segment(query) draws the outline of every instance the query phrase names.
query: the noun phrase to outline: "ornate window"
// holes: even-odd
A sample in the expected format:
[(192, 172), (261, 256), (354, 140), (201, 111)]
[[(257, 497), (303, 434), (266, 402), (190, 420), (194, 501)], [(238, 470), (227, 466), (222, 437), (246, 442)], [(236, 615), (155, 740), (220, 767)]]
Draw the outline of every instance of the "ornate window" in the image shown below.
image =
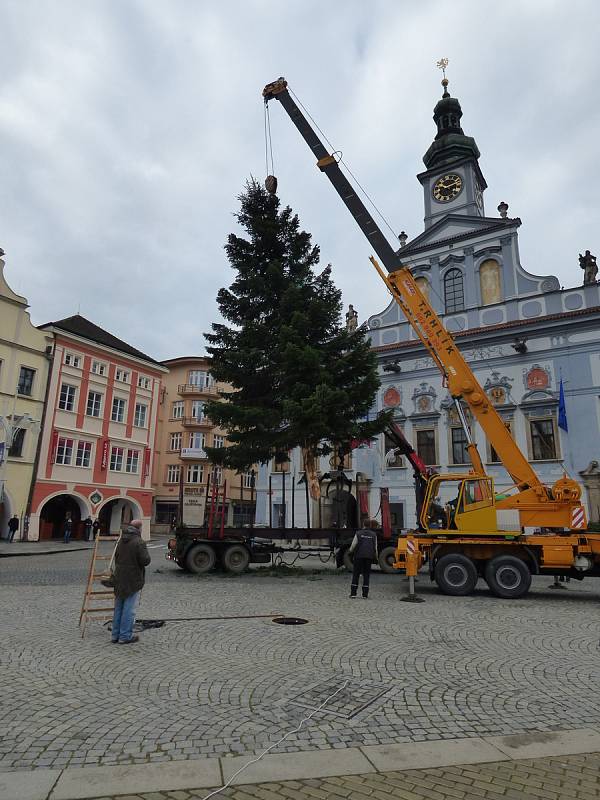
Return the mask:
[(422, 429), (416, 431), (416, 449), (418, 454), (426, 465), (435, 465), (437, 462), (435, 429)]
[(464, 296), (463, 275), (459, 269), (454, 268), (449, 270), (444, 277), (444, 290), (445, 312), (448, 314), (464, 310)]
[(429, 293), (430, 287), (428, 279), (423, 276), (415, 278), (415, 282), (420, 290), (426, 298), (429, 298)]
[(502, 301), (502, 294), (500, 266), (496, 260), (489, 259), (482, 262), (479, 268), (479, 275), (482, 305), (488, 305)]
[(466, 464), (470, 461), (467, 449), (466, 448), (468, 443), (466, 434), (462, 426), (451, 428), (451, 448), (452, 446), (451, 461), (452, 464)]
[(532, 460), (552, 460), (558, 458), (556, 439), (555, 421), (553, 417), (542, 419), (530, 419), (529, 423), (530, 429), (531, 452)]

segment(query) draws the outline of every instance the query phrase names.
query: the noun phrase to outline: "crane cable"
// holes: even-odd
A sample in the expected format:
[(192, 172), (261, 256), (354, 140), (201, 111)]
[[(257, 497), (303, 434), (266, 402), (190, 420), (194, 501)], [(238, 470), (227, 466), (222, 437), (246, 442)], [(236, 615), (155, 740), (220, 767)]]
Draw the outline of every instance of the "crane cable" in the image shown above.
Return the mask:
[(332, 150), (332, 155), (338, 156), (337, 161), (342, 164), (360, 191), (392, 234), (395, 240), (397, 235), (386, 218), (353, 173), (347, 163), (342, 156), (342, 151), (337, 150), (294, 91), (288, 86), (288, 91), (324, 139)]
[[(267, 102), (264, 103), (264, 128), (265, 150), (265, 166), (266, 176), (274, 175), (274, 164), (270, 120), (269, 107)], [(271, 168), (269, 171), (269, 155), (270, 157)]]

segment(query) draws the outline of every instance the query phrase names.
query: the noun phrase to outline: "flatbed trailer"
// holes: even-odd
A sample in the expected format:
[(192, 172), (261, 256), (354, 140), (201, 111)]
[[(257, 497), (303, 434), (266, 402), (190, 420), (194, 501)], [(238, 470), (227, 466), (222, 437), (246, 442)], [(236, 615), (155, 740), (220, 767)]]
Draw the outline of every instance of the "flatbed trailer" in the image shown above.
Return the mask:
[[(286, 553), (323, 556), (325, 552), (335, 559), (336, 565), (352, 570), (352, 559), (348, 550), (357, 529), (349, 528), (225, 528), (221, 531), (212, 531), (206, 527), (186, 527), (176, 531), (168, 543), (166, 558), (176, 563), (181, 569), (198, 574), (205, 574), (218, 567), (233, 573), (241, 573), (252, 563), (271, 563), (272, 557)], [(385, 572), (392, 573), (396, 571), (394, 566), (399, 536), (380, 530), (378, 536), (379, 567)]]
[(430, 576), (444, 594), (458, 596), (471, 595), (480, 577), (484, 579), (495, 596), (507, 599), (524, 597), (530, 588), (532, 575), (564, 576), (579, 580), (589, 577), (600, 577), (600, 534), (586, 531), (562, 533), (539, 533), (501, 536), (457, 535), (455, 531), (429, 533), (409, 532), (407, 536), (399, 538), (397, 543), (395, 567), (413, 579), (423, 566), (428, 566)]

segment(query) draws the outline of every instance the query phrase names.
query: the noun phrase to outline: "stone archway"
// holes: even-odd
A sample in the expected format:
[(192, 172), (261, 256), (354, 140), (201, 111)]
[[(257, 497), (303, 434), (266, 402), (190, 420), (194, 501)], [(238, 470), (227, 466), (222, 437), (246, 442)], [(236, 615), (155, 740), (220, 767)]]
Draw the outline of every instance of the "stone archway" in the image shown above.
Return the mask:
[(53, 496), (45, 501), (39, 512), (39, 540), (58, 539), (63, 538), (65, 521), (69, 515), (73, 523), (71, 539), (78, 539), (84, 538), (82, 521), (89, 515), (89, 510), (84, 500), (76, 495), (65, 493)]
[(101, 507), (98, 512), (98, 519), (100, 523), (100, 531), (103, 535), (116, 534), (120, 533), (123, 527), (129, 523), (133, 518), (142, 518), (142, 511), (137, 503), (130, 498), (118, 496), (108, 499)]

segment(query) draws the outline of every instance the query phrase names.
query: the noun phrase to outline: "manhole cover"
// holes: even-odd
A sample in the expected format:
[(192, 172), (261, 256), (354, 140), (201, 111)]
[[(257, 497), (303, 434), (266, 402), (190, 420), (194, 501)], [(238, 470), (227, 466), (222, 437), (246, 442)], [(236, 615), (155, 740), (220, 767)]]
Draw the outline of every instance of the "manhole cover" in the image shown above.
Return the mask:
[(276, 617), (271, 620), (275, 623), (285, 625), (300, 625), (307, 624), (309, 620), (295, 617), (287, 617), (283, 616), (281, 617)]
[[(328, 701), (321, 711), (348, 719), (353, 717), (374, 703), (381, 697), (389, 691), (389, 687), (367, 681), (350, 680), (344, 688)], [(316, 709), (328, 699), (344, 683), (344, 679), (340, 678), (315, 685), (293, 699), (290, 703), (311, 709)]]

